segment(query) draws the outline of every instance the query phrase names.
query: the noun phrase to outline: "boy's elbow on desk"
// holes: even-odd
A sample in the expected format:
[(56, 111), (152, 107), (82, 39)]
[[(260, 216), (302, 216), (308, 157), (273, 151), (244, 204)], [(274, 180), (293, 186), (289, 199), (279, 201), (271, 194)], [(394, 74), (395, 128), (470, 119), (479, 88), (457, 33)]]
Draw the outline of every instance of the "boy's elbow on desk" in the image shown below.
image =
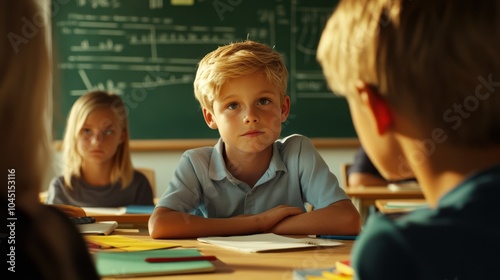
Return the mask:
[(336, 228), (337, 234), (348, 235), (356, 235), (360, 233), (362, 228), (362, 222), (360, 214), (350, 200), (344, 200), (333, 204), (329, 206), (335, 215), (337, 222)]
[(198, 237), (199, 231), (199, 227), (193, 226), (197, 223), (191, 219), (196, 219), (196, 216), (192, 216), (186, 213), (179, 212), (165, 207), (157, 207), (149, 218), (148, 225), (149, 236), (154, 239), (167, 239), (190, 238)]
[(162, 212), (165, 210), (159, 209), (155, 209), (149, 219), (148, 224), (148, 229), (150, 237), (154, 239), (168, 238), (168, 228), (167, 223), (164, 222), (164, 217), (165, 213)]
[(148, 221), (148, 231), (151, 238), (155, 239), (159, 238), (158, 227), (157, 229), (156, 223), (157, 220), (153, 213), (150, 217)]
[(356, 212), (351, 215), (350, 219), (347, 219), (347, 222), (345, 226), (346, 230), (345, 235), (357, 235), (361, 232), (362, 226), (361, 218), (358, 212)]

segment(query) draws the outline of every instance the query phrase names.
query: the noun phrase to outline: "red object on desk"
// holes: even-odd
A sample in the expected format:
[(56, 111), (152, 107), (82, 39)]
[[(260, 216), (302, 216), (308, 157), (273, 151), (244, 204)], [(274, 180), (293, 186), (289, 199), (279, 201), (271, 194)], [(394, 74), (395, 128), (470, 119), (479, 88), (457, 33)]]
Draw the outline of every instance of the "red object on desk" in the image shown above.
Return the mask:
[(218, 259), (214, 256), (195, 256), (191, 257), (179, 257), (151, 258), (146, 258), (145, 261), (148, 262), (154, 263), (159, 262), (175, 262), (194, 261), (208, 260), (211, 261), (216, 260)]

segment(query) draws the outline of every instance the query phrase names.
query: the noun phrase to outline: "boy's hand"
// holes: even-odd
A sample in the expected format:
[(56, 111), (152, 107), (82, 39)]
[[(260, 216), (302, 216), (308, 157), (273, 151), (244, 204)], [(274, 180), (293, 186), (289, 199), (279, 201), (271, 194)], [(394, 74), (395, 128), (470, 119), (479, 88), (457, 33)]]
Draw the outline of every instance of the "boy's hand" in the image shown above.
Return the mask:
[(67, 216), (72, 217), (82, 217), (86, 216), (86, 212), (83, 209), (83, 208), (75, 206), (63, 204), (53, 204), (49, 206), (51, 206), (56, 208), (65, 213)]
[(284, 205), (281, 205), (261, 213), (255, 215), (258, 224), (262, 231), (263, 232), (268, 232), (271, 228), (282, 220), (288, 217), (304, 213), (301, 208)]

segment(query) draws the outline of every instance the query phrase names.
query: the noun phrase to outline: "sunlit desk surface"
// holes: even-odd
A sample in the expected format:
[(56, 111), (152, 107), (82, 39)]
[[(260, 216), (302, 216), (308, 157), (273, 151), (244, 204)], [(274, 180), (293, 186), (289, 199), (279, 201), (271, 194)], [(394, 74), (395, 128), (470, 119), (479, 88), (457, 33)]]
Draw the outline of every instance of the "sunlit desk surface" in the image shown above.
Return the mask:
[[(342, 240), (343, 245), (336, 247), (327, 247), (280, 251), (261, 253), (246, 253), (233, 250), (225, 249), (208, 244), (202, 243), (192, 239), (170, 239), (168, 240), (155, 240), (155, 242), (164, 242), (177, 244), (184, 248), (198, 248), (203, 255), (214, 255), (219, 259), (213, 262), (216, 268), (214, 272), (195, 274), (186, 274), (133, 278), (124, 278), (120, 277), (119, 279), (138, 279), (142, 280), (157, 279), (233, 279), (243, 280), (248, 279), (254, 280), (257, 279), (292, 279), (293, 269), (308, 268), (318, 268), (333, 267), (336, 261), (349, 259), (352, 246), (354, 241), (348, 241)], [(142, 228), (139, 233), (116, 230), (113, 234), (126, 236), (143, 240), (152, 240), (147, 233), (146, 228)]]
[(368, 206), (375, 205), (375, 201), (381, 199), (423, 199), (424, 197), (422, 191), (418, 190), (403, 190), (395, 191), (391, 190), (386, 186), (370, 186), (366, 187), (347, 187), (345, 190), (347, 194), (351, 199), (358, 210), (359, 210), (362, 217), (363, 221), (367, 218)]

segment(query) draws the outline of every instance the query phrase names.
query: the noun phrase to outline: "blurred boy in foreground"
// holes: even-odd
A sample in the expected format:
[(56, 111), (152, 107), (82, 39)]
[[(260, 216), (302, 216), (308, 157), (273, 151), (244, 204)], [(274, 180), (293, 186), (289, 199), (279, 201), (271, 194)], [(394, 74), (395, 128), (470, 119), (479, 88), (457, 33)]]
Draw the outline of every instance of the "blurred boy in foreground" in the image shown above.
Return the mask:
[(347, 98), (355, 127), (363, 147), (383, 176), (396, 172), (400, 164), (407, 161), (422, 189), (431, 208), (418, 210), (394, 220), (382, 215), (375, 215), (370, 218), (353, 248), (353, 265), (358, 279), (498, 279), (497, 259), (493, 257), (500, 252), (500, 219), (490, 217), (500, 217), (500, 100), (500, 51), (500, 1), (438, 1), (350, 0), (340, 2), (326, 26), (318, 48), (318, 57), (331, 89)]

